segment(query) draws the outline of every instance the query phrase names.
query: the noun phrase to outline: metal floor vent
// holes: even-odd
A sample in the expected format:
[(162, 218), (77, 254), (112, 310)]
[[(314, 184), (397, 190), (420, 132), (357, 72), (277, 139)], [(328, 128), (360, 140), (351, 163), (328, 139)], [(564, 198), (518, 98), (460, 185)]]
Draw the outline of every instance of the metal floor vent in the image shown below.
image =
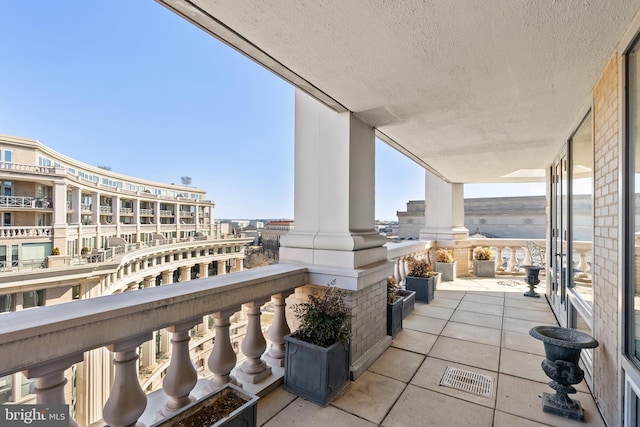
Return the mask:
[(481, 374), (453, 367), (447, 367), (440, 384), (441, 385), (468, 392), (484, 397), (491, 398), (493, 393), (494, 382), (494, 378)]

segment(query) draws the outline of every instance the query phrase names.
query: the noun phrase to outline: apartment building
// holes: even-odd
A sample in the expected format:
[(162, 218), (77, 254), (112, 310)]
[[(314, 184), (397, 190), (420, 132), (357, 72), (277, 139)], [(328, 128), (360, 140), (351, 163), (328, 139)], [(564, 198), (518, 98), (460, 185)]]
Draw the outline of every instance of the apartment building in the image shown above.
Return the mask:
[[(203, 189), (159, 183), (124, 175), (86, 164), (57, 152), (35, 140), (0, 135), (0, 314), (182, 282), (243, 270), (244, 246), (252, 239), (222, 238), (213, 218), (214, 203), (207, 199)], [(112, 383), (112, 358), (104, 348), (85, 353), (84, 360), (65, 373), (67, 380), (65, 391), (75, 418), (83, 426), (99, 420)], [(138, 349), (140, 378), (146, 392), (159, 388), (171, 354), (169, 334), (163, 330), (154, 333), (153, 339)], [(34, 382), (21, 373), (0, 377), (0, 403), (34, 403)], [(213, 319), (206, 316), (202, 323), (192, 328), (193, 340), (189, 349), (193, 361), (202, 370), (212, 347)], [(244, 334), (246, 319), (240, 311), (235, 316), (231, 335), (236, 343), (234, 350), (238, 352), (237, 340)]]

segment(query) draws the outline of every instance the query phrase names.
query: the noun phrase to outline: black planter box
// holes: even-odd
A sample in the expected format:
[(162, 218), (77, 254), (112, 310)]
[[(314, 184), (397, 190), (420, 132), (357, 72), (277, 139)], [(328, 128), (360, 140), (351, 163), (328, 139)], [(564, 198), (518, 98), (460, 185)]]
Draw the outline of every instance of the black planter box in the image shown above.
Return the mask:
[(412, 291), (416, 292), (415, 300), (428, 303), (432, 301), (434, 297), (434, 291), (436, 287), (436, 282), (439, 277), (439, 273), (438, 275), (426, 278), (424, 277), (406, 276), (406, 289)]
[(404, 319), (414, 310), (416, 291), (400, 290), (399, 289), (398, 294), (401, 298), (403, 303), (402, 306), (402, 318)]
[[(195, 401), (168, 418), (152, 425), (151, 427), (173, 427), (186, 420), (195, 414), (204, 407), (215, 405), (218, 398), (226, 393), (234, 393), (246, 402), (239, 408), (230, 413), (228, 417), (223, 418), (210, 426), (211, 427), (255, 427), (257, 424), (257, 405), (258, 397), (244, 390), (233, 384), (229, 383), (221, 389), (211, 393)], [(210, 427), (207, 425), (202, 427)]]
[(286, 346), (284, 382), (283, 388), (287, 391), (319, 405), (325, 407), (349, 384), (350, 370), (350, 347), (349, 343), (338, 342), (329, 347), (322, 347), (294, 338), (291, 334), (284, 337)]
[(397, 335), (398, 332), (402, 329), (403, 311), (403, 300), (399, 297), (393, 304), (387, 303), (387, 334), (393, 338)]

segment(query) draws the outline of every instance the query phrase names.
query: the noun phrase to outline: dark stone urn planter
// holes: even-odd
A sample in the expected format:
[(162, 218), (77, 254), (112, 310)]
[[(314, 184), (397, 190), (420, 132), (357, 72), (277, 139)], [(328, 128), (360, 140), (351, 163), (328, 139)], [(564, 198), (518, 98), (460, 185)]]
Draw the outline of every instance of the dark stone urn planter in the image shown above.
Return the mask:
[(594, 348), (599, 345), (598, 341), (589, 335), (574, 329), (552, 326), (536, 326), (530, 330), (530, 335), (544, 343), (545, 357), (541, 366), (546, 375), (553, 380), (548, 385), (557, 392), (553, 395), (543, 392), (542, 401), (542, 408), (545, 412), (585, 422), (584, 412), (579, 401), (569, 398), (568, 394), (576, 394), (576, 389), (572, 386), (581, 382), (584, 378), (584, 371), (578, 366), (581, 350), (585, 348)]
[(338, 342), (325, 348), (294, 338), (291, 334), (284, 337), (286, 346), (284, 380), (283, 389), (321, 406), (326, 406), (349, 384), (350, 366), (350, 347), (349, 343)]
[(432, 301), (434, 297), (434, 291), (438, 282), (440, 277), (440, 273), (438, 273), (431, 277), (426, 277), (407, 276), (405, 280), (407, 290), (416, 292), (415, 300), (428, 303)]
[(529, 286), (529, 290), (523, 295), (529, 297), (539, 297), (539, 294), (535, 290), (535, 286), (540, 283), (539, 272), (544, 268), (540, 266), (528, 265), (521, 266), (525, 269), (526, 273), (526, 277), (525, 281)]
[(403, 290), (399, 290), (397, 293), (402, 301), (402, 318), (405, 319), (414, 309), (416, 292), (412, 291)]
[[(153, 424), (151, 427), (222, 427), (255, 427), (257, 424), (257, 405), (258, 397), (244, 390), (233, 384), (227, 384), (221, 389), (213, 392), (199, 399), (185, 407), (169, 418)], [(241, 406), (231, 412), (225, 417), (213, 422), (208, 421), (210, 417), (204, 414), (208, 411), (216, 413), (220, 410), (214, 408), (222, 405), (224, 400), (237, 398), (244, 402)]]
[(387, 334), (394, 339), (398, 332), (402, 329), (403, 311), (403, 301), (401, 298), (397, 298), (397, 300), (393, 303), (387, 303)]

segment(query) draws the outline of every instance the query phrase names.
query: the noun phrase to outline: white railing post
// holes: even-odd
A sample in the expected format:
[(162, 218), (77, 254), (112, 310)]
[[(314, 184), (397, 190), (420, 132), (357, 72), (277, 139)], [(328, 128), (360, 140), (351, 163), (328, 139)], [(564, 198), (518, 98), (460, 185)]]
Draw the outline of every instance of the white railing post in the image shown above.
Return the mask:
[[(29, 368), (26, 372), (27, 378), (35, 378), (35, 387), (34, 392), (36, 395), (36, 404), (48, 405), (65, 404), (65, 400), (64, 387), (68, 380), (64, 376), (65, 370), (77, 363), (83, 361), (83, 354), (74, 354), (51, 363), (45, 363)], [(71, 418), (69, 418), (69, 427), (77, 427), (77, 423)]]
[(517, 248), (512, 246), (509, 247), (511, 253), (509, 261), (508, 270), (510, 272), (519, 272), (518, 265), (516, 254)]
[(272, 323), (268, 331), (269, 340), (271, 341), (271, 347), (265, 355), (265, 359), (273, 366), (283, 367), (285, 358), (285, 344), (284, 337), (291, 332), (286, 319), (286, 314), (285, 310), (286, 306), (286, 300), (287, 294), (282, 293), (271, 296), (271, 301), (274, 308), (274, 315)]
[(141, 335), (106, 346), (110, 351), (114, 352), (114, 379), (109, 397), (103, 409), (103, 420), (111, 427), (127, 427), (131, 426), (144, 427), (138, 421), (139, 417), (144, 413), (147, 402), (147, 398), (138, 381), (137, 363), (138, 357), (137, 350), (140, 345), (152, 338), (152, 332)]
[(189, 332), (192, 327), (200, 323), (202, 319), (197, 319), (166, 328), (172, 335), (171, 342), (172, 348), (170, 364), (163, 380), (162, 387), (165, 393), (170, 398), (162, 410), (162, 415), (166, 417), (192, 402), (195, 399), (189, 395), (197, 383), (197, 372), (191, 360), (189, 352), (189, 345), (190, 337)]
[(246, 304), (248, 318), (247, 331), (243, 341), (241, 345), (241, 349), (246, 358), (245, 362), (237, 369), (236, 376), (242, 380), (254, 384), (260, 382), (271, 374), (271, 368), (261, 358), (266, 349), (266, 341), (262, 332), (260, 321), (261, 313), (261, 306), (264, 301), (257, 301), (257, 300)]
[(212, 392), (230, 382), (236, 384), (235, 378), (231, 374), (231, 370), (236, 366), (237, 357), (233, 349), (230, 338), (230, 316), (240, 309), (232, 309), (226, 311), (214, 313), (213, 316), (215, 320), (215, 339), (213, 348), (208, 360), (208, 368), (214, 375), (210, 381), (206, 388), (206, 393)]

